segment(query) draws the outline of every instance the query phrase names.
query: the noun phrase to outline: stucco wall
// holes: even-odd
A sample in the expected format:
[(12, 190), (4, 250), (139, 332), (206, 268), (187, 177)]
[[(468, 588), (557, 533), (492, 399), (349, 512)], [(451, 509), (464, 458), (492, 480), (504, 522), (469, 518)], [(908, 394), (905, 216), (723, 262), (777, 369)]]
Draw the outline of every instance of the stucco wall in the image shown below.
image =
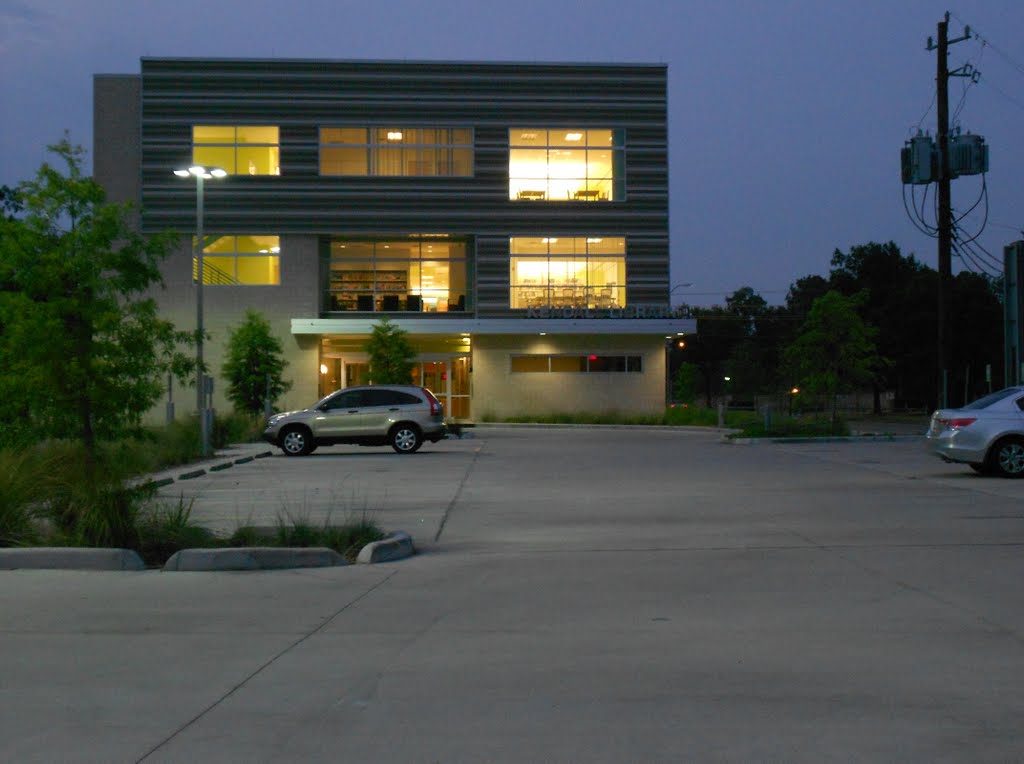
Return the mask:
[[(648, 336), (575, 335), (537, 336), (507, 335), (485, 336), (478, 335), (473, 337), (473, 418), (479, 420), (489, 416), (500, 418), (522, 414), (586, 412), (659, 413), (665, 409), (665, 351), (662, 339)], [(568, 354), (572, 353), (642, 355), (643, 373), (510, 373), (510, 354)]]
[[(257, 310), (270, 322), (273, 332), (283, 344), (284, 358), (289, 362), (284, 376), (293, 382), (293, 388), (278, 401), (278, 407), (286, 410), (305, 406), (317, 399), (318, 356), (318, 338), (311, 336), (295, 336), (291, 334), (291, 318), (317, 316), (319, 303), (319, 262), (316, 236), (295, 236), (281, 237), (280, 286), (238, 286), (204, 285), (204, 324), (208, 337), (204, 347), (204, 356), (214, 380), (214, 408), (228, 413), (232, 408), (225, 395), (226, 383), (221, 375), (226, 346), (231, 330), (242, 322), (247, 309)], [(162, 315), (182, 330), (193, 331), (196, 325), (196, 290), (191, 277), (191, 237), (183, 237), (181, 244), (163, 264), (165, 288), (154, 292)], [(175, 383), (174, 399), (178, 416), (195, 411), (195, 387), (181, 388)], [(162, 418), (164, 409), (162, 401), (154, 415)]]

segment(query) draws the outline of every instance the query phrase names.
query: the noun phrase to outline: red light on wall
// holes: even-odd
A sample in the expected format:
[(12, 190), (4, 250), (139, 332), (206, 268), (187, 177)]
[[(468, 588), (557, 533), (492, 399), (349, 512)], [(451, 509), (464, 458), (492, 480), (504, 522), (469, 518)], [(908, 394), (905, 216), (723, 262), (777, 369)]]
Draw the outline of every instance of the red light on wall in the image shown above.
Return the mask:
[(589, 358), (590, 361), (594, 361), (597, 360), (597, 356), (595, 355), (590, 355)]

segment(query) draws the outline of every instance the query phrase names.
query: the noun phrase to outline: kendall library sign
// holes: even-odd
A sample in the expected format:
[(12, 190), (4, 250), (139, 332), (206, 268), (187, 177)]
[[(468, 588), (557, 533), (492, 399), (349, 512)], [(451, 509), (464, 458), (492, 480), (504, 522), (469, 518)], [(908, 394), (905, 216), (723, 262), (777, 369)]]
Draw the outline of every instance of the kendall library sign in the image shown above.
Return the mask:
[(625, 319), (664, 319), (681, 317), (675, 315), (671, 308), (665, 305), (649, 304), (635, 304), (618, 308), (595, 309), (584, 307), (532, 307), (526, 310), (526, 318), (539, 319), (565, 318), (570, 319), (592, 318)]

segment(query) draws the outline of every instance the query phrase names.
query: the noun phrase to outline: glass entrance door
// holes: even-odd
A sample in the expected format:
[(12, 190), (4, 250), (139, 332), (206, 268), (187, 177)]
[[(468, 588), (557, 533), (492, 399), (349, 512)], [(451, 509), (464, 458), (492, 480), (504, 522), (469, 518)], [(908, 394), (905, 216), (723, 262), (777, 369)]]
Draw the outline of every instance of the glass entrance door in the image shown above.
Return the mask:
[(469, 419), (470, 412), (469, 356), (432, 361), (424, 361), (413, 366), (413, 383), (427, 388), (433, 392), (444, 405), (446, 417), (462, 420)]

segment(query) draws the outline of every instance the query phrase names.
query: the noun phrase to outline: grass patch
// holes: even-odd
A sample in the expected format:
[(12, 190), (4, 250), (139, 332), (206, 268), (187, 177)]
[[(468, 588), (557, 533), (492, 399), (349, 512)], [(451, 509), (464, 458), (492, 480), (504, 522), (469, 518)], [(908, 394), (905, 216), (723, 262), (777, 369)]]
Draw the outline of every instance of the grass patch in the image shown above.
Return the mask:
[(841, 416), (833, 422), (830, 417), (796, 417), (773, 415), (767, 428), (763, 418), (758, 419), (743, 426), (740, 432), (729, 436), (735, 438), (767, 438), (790, 437), (823, 437), (848, 436), (850, 431), (847, 423)]
[[(484, 422), (499, 423), (572, 424), (655, 426), (693, 426), (718, 427), (718, 413), (716, 409), (699, 406), (687, 406), (677, 405), (666, 409), (662, 414), (641, 415), (618, 412), (566, 412), (535, 415), (517, 415), (499, 418), (493, 415), (486, 414), (480, 419)], [(758, 414), (749, 411), (727, 410), (725, 414), (725, 426), (732, 428), (744, 427), (758, 420)]]
[(176, 552), (190, 548), (209, 548), (226, 545), (209, 530), (196, 524), (191, 517), (193, 502), (180, 499), (176, 506), (159, 506), (144, 515), (139, 525), (139, 535), (140, 539), (138, 552), (148, 567), (161, 566)]
[(340, 524), (333, 523), (330, 512), (322, 523), (313, 523), (306, 513), (298, 513), (284, 509), (278, 515), (275, 531), (275, 542), (281, 546), (307, 547), (320, 546), (331, 548), (350, 562), (354, 562), (363, 546), (369, 543), (383, 539), (386, 535), (382, 529), (368, 517), (368, 511), (364, 508), (358, 512), (346, 511), (346, 519)]
[(149, 567), (162, 566), (171, 555), (185, 548), (220, 548), (230, 546), (327, 546), (353, 562), (364, 544), (384, 538), (386, 534), (369, 518), (366, 508), (357, 513), (347, 513), (345, 522), (315, 524), (283, 512), (276, 527), (268, 531), (243, 525), (225, 539), (194, 521), (192, 503), (179, 499), (176, 505), (158, 502), (153, 484), (137, 486), (128, 482), (139, 463), (123, 459), (124, 442), (102, 450), (96, 463), (89, 462), (81, 445), (67, 442), (51, 442), (34, 447), (0, 450), (0, 547), (65, 546), (125, 548), (135, 550)]

